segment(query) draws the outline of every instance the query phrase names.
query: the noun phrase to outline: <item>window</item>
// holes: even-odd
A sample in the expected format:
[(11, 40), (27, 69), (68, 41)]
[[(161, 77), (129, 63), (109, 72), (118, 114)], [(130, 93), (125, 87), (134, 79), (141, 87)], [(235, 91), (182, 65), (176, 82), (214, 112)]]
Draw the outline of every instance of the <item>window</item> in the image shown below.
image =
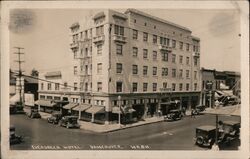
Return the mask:
[(85, 75), (88, 75), (88, 65), (85, 65)]
[(59, 85), (60, 87), (59, 83), (55, 83), (55, 90), (59, 90)]
[(102, 44), (98, 44), (97, 47), (97, 53), (98, 55), (102, 54)]
[(104, 27), (102, 26), (100, 26), (96, 28), (96, 36), (100, 36), (103, 35), (104, 31)]
[(172, 77), (176, 77), (176, 69), (172, 69)]
[(189, 57), (186, 57), (186, 64), (189, 65)]
[(88, 54), (88, 48), (85, 48), (85, 57), (88, 57), (89, 52)]
[(74, 82), (74, 91), (77, 91), (77, 84), (78, 83)]
[(162, 68), (162, 76), (167, 76), (168, 74), (168, 68)]
[(181, 92), (183, 88), (183, 84), (181, 82), (179, 85), (179, 89)]
[(157, 74), (157, 67), (153, 67), (153, 75), (156, 76)]
[(167, 82), (163, 82), (163, 88), (167, 88)]
[(133, 30), (133, 39), (138, 39), (138, 31), (137, 30)]
[(85, 86), (85, 90), (87, 93), (88, 89), (88, 83), (86, 81)]
[(137, 47), (133, 47), (133, 56), (136, 57), (138, 56), (138, 48)]
[(172, 91), (175, 91), (176, 89), (176, 84), (174, 83), (172, 83)]
[(194, 83), (194, 89), (196, 92), (197, 88), (197, 83)]
[(116, 85), (116, 92), (122, 92), (122, 82), (117, 82)]
[(153, 35), (153, 43), (156, 44), (157, 44), (157, 35)]
[(133, 92), (137, 92), (137, 88), (138, 84), (136, 83), (132, 83), (132, 90)]
[(116, 72), (120, 74), (121, 72), (122, 74), (122, 64), (121, 63), (117, 63), (116, 66)]
[(176, 48), (176, 40), (172, 40), (172, 47), (175, 48)]
[(143, 66), (143, 75), (147, 75), (148, 70), (148, 66)]
[(47, 96), (47, 100), (48, 99), (52, 100), (54, 98), (51, 96)]
[(162, 56), (162, 61), (168, 61), (168, 52), (167, 51), (163, 51), (161, 52)]
[(45, 89), (44, 88), (44, 83), (41, 83), (41, 90)]
[(100, 74), (102, 73), (102, 63), (98, 63), (97, 66), (97, 73)]
[(143, 58), (146, 59), (148, 58), (148, 50), (147, 49), (143, 49)]
[(194, 65), (197, 66), (198, 64), (198, 58), (194, 58)]
[(64, 82), (64, 88), (67, 88), (68, 86), (67, 82)]
[(172, 63), (176, 63), (176, 55), (174, 54), (172, 54)]
[(74, 75), (77, 75), (77, 66), (74, 66)]
[(136, 23), (136, 19), (134, 19), (134, 23)]
[(183, 49), (183, 42), (179, 42), (179, 47), (182, 51)]
[(80, 91), (83, 91), (84, 87), (84, 83), (82, 82), (80, 82)]
[(133, 65), (132, 68), (133, 74), (138, 74), (138, 66), (137, 65)]
[(148, 33), (144, 32), (143, 33), (143, 41), (148, 41)]
[(169, 38), (165, 39), (167, 40), (167, 46), (170, 46), (170, 39)]
[(97, 82), (97, 92), (101, 92), (102, 90), (102, 82)]
[(183, 70), (181, 68), (179, 71), (179, 77), (182, 78), (183, 78)]
[(194, 71), (194, 79), (197, 79), (197, 71)]
[(157, 91), (157, 83), (153, 83), (153, 91)]
[(189, 44), (187, 42), (186, 47), (186, 51), (189, 51)]
[(153, 51), (153, 60), (157, 60), (157, 51)]
[(124, 35), (124, 27), (116, 25), (115, 26), (114, 34), (119, 35), (125, 36)]
[(47, 90), (51, 90), (51, 83), (48, 83), (47, 88)]
[(195, 52), (196, 48), (195, 44), (194, 46), (193, 44), (193, 52)]
[(45, 99), (45, 96), (44, 95), (40, 95), (40, 99)]
[(147, 26), (147, 23), (145, 21), (144, 26)]
[(77, 59), (77, 50), (74, 50), (73, 53), (74, 59)]
[(166, 44), (167, 39), (165, 38), (163, 38), (163, 45), (167, 45)]
[(162, 37), (160, 37), (160, 44), (163, 45), (164, 38)]
[(119, 44), (117, 44), (116, 47), (116, 53), (120, 55), (122, 55), (123, 50), (123, 46)]
[(148, 87), (148, 83), (143, 83), (143, 92), (146, 92)]
[(179, 63), (182, 64), (183, 62), (183, 56), (181, 54), (179, 57)]
[(186, 70), (186, 78), (189, 78), (189, 70)]
[(186, 87), (186, 91), (189, 91), (189, 84), (187, 82)]

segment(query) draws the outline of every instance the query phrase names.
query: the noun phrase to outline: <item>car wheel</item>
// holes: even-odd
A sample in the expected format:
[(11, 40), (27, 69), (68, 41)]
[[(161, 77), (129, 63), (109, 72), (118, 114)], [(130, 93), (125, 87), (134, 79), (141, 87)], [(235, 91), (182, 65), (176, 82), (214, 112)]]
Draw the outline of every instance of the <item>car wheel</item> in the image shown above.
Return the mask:
[(202, 136), (198, 136), (200, 137), (197, 137), (196, 142), (198, 145), (203, 145), (204, 141), (203, 137)]

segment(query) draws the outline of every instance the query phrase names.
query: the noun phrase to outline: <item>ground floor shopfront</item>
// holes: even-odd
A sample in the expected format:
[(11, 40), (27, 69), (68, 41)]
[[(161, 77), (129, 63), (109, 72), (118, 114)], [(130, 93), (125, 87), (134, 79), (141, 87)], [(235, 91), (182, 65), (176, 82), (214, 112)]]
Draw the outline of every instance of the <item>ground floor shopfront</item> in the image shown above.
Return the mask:
[[(71, 95), (63, 96), (59, 99), (68, 99), (68, 104), (61, 104), (53, 102), (48, 102), (53, 100), (49, 99), (38, 99), (44, 102), (40, 102), (40, 111), (43, 111), (51, 113), (53, 110), (60, 111), (64, 112), (64, 114), (76, 115), (81, 120), (103, 124), (109, 124), (121, 122), (123, 124), (135, 122), (147, 118), (164, 115), (168, 113), (172, 109), (182, 109), (189, 110), (197, 105), (201, 104), (200, 97), (200, 92), (178, 92), (164, 93), (146, 93), (114, 94), (105, 95), (97, 94), (98, 95), (92, 94), (79, 94), (79, 97), (75, 94)], [(43, 94), (43, 96), (52, 96), (52, 99), (54, 98), (52, 94)], [(58, 94), (54, 94), (55, 97), (58, 97)], [(77, 99), (79, 100), (72, 100), (72, 98)], [(97, 102), (99, 101), (105, 101), (103, 102)]]

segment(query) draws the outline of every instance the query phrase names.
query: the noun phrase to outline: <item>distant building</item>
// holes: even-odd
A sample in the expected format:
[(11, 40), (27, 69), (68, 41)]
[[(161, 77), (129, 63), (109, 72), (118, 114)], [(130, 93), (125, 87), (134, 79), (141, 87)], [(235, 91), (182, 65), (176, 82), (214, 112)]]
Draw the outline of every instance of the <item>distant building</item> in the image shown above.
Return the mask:
[[(54, 83), (39, 81), (39, 99), (43, 99), (48, 100), (61, 97), (60, 99), (66, 98), (72, 103), (79, 103), (78, 107), (71, 109), (81, 111), (79, 117), (84, 120), (91, 120), (95, 122), (111, 122), (117, 119), (120, 111), (118, 107), (121, 106), (123, 111), (122, 118), (135, 118), (139, 119), (154, 116), (160, 109), (164, 115), (169, 108), (164, 103), (172, 101), (180, 101), (180, 106), (190, 109), (200, 103), (200, 40), (199, 38), (192, 36), (191, 31), (187, 28), (134, 9), (128, 9), (125, 13), (121, 13), (111, 10), (106, 10), (98, 13), (84, 22), (78, 22), (71, 25), (70, 30), (72, 57), (69, 61), (73, 66), (67, 75), (63, 73), (54, 77), (49, 79), (46, 73), (39, 75), (40, 78), (52, 81)], [(66, 84), (57, 88), (55, 81)]]
[[(206, 105), (206, 106), (214, 106), (215, 99), (219, 98), (219, 96), (225, 96), (223, 97), (232, 96), (230, 97), (237, 96), (240, 100), (240, 94), (241, 90), (240, 85), (240, 73), (236, 72), (228, 71), (216, 71), (214, 68), (213, 70), (209, 69), (201, 68), (202, 84), (202, 104)], [(210, 99), (211, 101), (211, 105), (210, 104)]]

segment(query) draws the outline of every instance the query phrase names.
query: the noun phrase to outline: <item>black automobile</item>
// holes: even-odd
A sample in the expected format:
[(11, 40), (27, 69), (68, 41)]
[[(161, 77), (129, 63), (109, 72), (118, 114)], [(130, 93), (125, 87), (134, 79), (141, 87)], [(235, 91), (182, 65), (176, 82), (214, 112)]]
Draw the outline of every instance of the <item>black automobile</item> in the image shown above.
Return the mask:
[(23, 140), (22, 136), (16, 135), (15, 131), (15, 127), (14, 126), (10, 126), (9, 130), (10, 132), (9, 139), (10, 145), (17, 144), (21, 143)]
[(50, 117), (47, 118), (48, 123), (58, 124), (59, 122), (62, 118), (62, 113), (60, 112), (53, 112)]
[(78, 121), (78, 117), (76, 116), (66, 116), (62, 117), (63, 118), (59, 121), (59, 125), (62, 126), (66, 127), (67, 128), (80, 128), (80, 124), (79, 126), (77, 119)]
[(41, 116), (38, 110), (39, 109), (31, 109), (26, 113), (29, 118), (41, 118)]
[(164, 120), (169, 121), (174, 121), (179, 120), (183, 117), (182, 112), (181, 110), (177, 109), (173, 110), (170, 110), (168, 114), (164, 116)]
[(216, 135), (216, 127), (214, 126), (209, 125), (206, 125), (198, 127), (196, 129), (196, 135), (194, 139), (196, 145), (201, 146), (209, 147), (211, 148), (215, 141)]
[(219, 130), (219, 135), (218, 142), (223, 143), (230, 144), (230, 142), (236, 139), (239, 139), (240, 131), (240, 122), (236, 121), (223, 121), (222, 124), (221, 128)]
[(202, 113), (204, 110), (205, 112), (205, 108), (207, 108), (203, 105), (200, 105), (196, 106), (193, 113), (195, 114), (193, 115), (198, 115)]

